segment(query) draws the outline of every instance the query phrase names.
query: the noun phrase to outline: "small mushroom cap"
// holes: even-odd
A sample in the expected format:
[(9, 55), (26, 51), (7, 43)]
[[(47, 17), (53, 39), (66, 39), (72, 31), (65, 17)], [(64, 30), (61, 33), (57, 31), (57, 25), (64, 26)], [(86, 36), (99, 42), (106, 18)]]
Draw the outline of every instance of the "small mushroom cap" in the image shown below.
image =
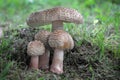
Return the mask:
[(27, 54), (30, 56), (36, 56), (41, 55), (45, 52), (45, 48), (43, 44), (44, 43), (42, 43), (39, 41), (36, 40), (34, 41), (29, 42), (28, 46), (27, 47)]
[(62, 30), (55, 30), (54, 32), (50, 34), (48, 42), (50, 46), (51, 47), (53, 48), (64, 49), (62, 50), (67, 49), (73, 49), (74, 45), (74, 42), (71, 36), (71, 35), (66, 32)]
[(42, 30), (38, 32), (35, 36), (35, 40), (41, 41), (47, 48), (48, 46), (48, 38), (51, 32), (50, 32), (46, 30)]
[(45, 10), (37, 12), (31, 14), (29, 18), (27, 19), (27, 23), (28, 25), (33, 27), (34, 26), (40, 26), (52, 23), (53, 21), (57, 21), (60, 20), (64, 22), (72, 22), (78, 24), (83, 23), (83, 17), (82, 16), (77, 10), (69, 8), (57, 7), (54, 8)]

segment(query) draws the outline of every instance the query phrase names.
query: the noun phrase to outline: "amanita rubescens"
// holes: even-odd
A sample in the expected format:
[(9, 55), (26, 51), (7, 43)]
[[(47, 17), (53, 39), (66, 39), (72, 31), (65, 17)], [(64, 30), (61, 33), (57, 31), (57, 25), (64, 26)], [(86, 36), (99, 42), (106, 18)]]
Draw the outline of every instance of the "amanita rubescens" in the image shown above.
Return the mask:
[(54, 72), (55, 73), (59, 74), (63, 73), (63, 50), (68, 49), (72, 49), (74, 45), (73, 39), (72, 38), (67, 32), (63, 31), (63, 22), (72, 23), (79, 24), (83, 23), (83, 18), (82, 16), (77, 10), (69, 8), (57, 7), (54, 8), (45, 10), (37, 12), (31, 14), (29, 18), (27, 20), (27, 24), (32, 27), (39, 26), (47, 25), (48, 24), (52, 24), (52, 30), (53, 32), (48, 39), (50, 41), (48, 41), (50, 46), (53, 48), (54, 48), (54, 55), (51, 67), (50, 66), (50, 71)]
[(30, 68), (37, 69), (39, 68), (39, 57), (41, 54), (42, 56), (44, 52), (45, 54), (45, 48), (43, 44), (44, 43), (42, 43), (39, 41), (36, 40), (34, 41), (29, 42), (28, 46), (27, 47), (27, 53), (30, 57), (31, 56), (30, 64)]
[(2, 38), (3, 34), (3, 29), (4, 28), (0, 27), (0, 38)]
[(48, 69), (49, 67), (49, 62), (50, 50), (49, 51), (50, 48), (48, 42), (48, 38), (51, 32), (44, 30), (40, 30), (35, 36), (35, 40), (41, 41), (44, 45), (45, 47), (45, 53), (43, 55), (39, 56), (39, 68), (42, 69)]
[(50, 70), (51, 71), (55, 73), (59, 74), (63, 73), (63, 62), (64, 54), (64, 50), (72, 49), (74, 46), (74, 42), (71, 36), (72, 35), (70, 35), (66, 32), (62, 30), (55, 30), (54, 32), (50, 34), (49, 40), (48, 40), (50, 47), (54, 48), (54, 54), (52, 64)]
[(39, 26), (48, 25), (46, 24), (51, 24), (52, 22), (52, 31), (57, 30), (55, 29), (62, 30), (63, 30), (63, 22), (72, 23), (70, 22), (74, 23), (79, 24), (83, 23), (83, 17), (82, 16), (77, 10), (69, 8), (57, 7), (54, 8), (45, 10), (37, 12), (32, 13), (27, 20), (27, 24), (32, 27)]

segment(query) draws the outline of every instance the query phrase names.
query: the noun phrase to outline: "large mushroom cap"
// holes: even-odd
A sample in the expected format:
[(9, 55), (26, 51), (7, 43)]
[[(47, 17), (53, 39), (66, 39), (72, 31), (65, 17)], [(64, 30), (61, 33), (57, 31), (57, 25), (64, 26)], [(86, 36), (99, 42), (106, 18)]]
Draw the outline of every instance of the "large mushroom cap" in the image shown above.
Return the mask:
[(53, 21), (57, 21), (60, 20), (66, 22), (72, 22), (78, 24), (83, 23), (83, 17), (82, 16), (77, 10), (69, 8), (57, 7), (54, 8), (45, 10), (37, 12), (31, 14), (29, 18), (27, 20), (27, 24), (30, 26), (37, 26), (49, 24), (53, 22)]
[(45, 48), (43, 44), (43, 43), (40, 42), (40, 41), (34, 40), (36, 41), (32, 41), (28, 44), (27, 49), (27, 54), (30, 56), (36, 56), (41, 55), (45, 52)]
[(47, 48), (48, 46), (48, 38), (51, 32), (50, 32), (46, 30), (40, 30), (35, 36), (35, 40), (41, 41)]
[(51, 47), (53, 48), (64, 49), (62, 50), (67, 49), (72, 49), (74, 46), (74, 42), (71, 36), (71, 35), (66, 32), (62, 30), (55, 30), (54, 32), (50, 34), (48, 42), (50, 46)]

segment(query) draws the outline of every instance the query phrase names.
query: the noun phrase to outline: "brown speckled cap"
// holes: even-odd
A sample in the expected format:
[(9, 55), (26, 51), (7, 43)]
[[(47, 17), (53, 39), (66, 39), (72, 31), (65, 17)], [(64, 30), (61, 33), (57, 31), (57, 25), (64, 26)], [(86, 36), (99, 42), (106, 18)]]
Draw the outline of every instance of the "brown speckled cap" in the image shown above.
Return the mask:
[(50, 34), (48, 42), (50, 46), (50, 47), (54, 48), (63, 49), (63, 50), (68, 49), (72, 49), (74, 46), (74, 42), (71, 36), (71, 35), (66, 32), (62, 30), (55, 30), (54, 32)]
[(48, 44), (48, 38), (51, 33), (52, 32), (50, 32), (46, 30), (41, 30), (36, 34), (35, 35), (35, 40), (41, 41), (46, 47), (50, 46)]
[(28, 46), (27, 47), (27, 54), (30, 56), (36, 56), (41, 55), (45, 52), (45, 48), (43, 44), (44, 43), (42, 43), (39, 41), (36, 40), (34, 41), (29, 42)]
[(79, 24), (83, 23), (83, 17), (82, 16), (77, 10), (69, 8), (57, 7), (54, 8), (45, 10), (37, 12), (31, 14), (27, 20), (27, 24), (30, 26), (40, 26), (52, 23), (54, 21), (58, 21), (59, 20), (65, 22), (70, 22), (74, 23)]

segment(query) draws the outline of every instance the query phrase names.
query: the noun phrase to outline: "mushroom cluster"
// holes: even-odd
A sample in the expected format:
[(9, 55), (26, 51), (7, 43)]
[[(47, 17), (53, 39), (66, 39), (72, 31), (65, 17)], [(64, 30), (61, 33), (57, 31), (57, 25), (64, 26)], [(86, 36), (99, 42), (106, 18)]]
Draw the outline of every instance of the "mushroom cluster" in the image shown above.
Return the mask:
[[(31, 55), (31, 67), (36, 69), (40, 68), (41, 69), (49, 69), (50, 67), (50, 71), (54, 73), (59, 74), (63, 73), (63, 66), (64, 50), (73, 49), (74, 45), (74, 42), (70, 34), (64, 31), (63, 28), (63, 22), (69, 22), (67, 23), (73, 22), (71, 23), (79, 24), (83, 23), (83, 18), (82, 16), (77, 10), (68, 8), (59, 7), (55, 7), (55, 8), (45, 10), (33, 13), (30, 16), (27, 20), (27, 24), (32, 27), (39, 26), (41, 26), (52, 23), (52, 32), (47, 31), (43, 30), (38, 32), (35, 36), (35, 41), (29, 43), (28, 46), (27, 51), (28, 49), (28, 55), (31, 54), (35, 54), (33, 55), (35, 56)], [(52, 62), (52, 63), (49, 68), (49, 61), (50, 49), (51, 47), (54, 51)], [(37, 44), (37, 40), (38, 42), (40, 44)], [(30, 44), (33, 43), (32, 45)], [(39, 54), (39, 58), (38, 56)]]

